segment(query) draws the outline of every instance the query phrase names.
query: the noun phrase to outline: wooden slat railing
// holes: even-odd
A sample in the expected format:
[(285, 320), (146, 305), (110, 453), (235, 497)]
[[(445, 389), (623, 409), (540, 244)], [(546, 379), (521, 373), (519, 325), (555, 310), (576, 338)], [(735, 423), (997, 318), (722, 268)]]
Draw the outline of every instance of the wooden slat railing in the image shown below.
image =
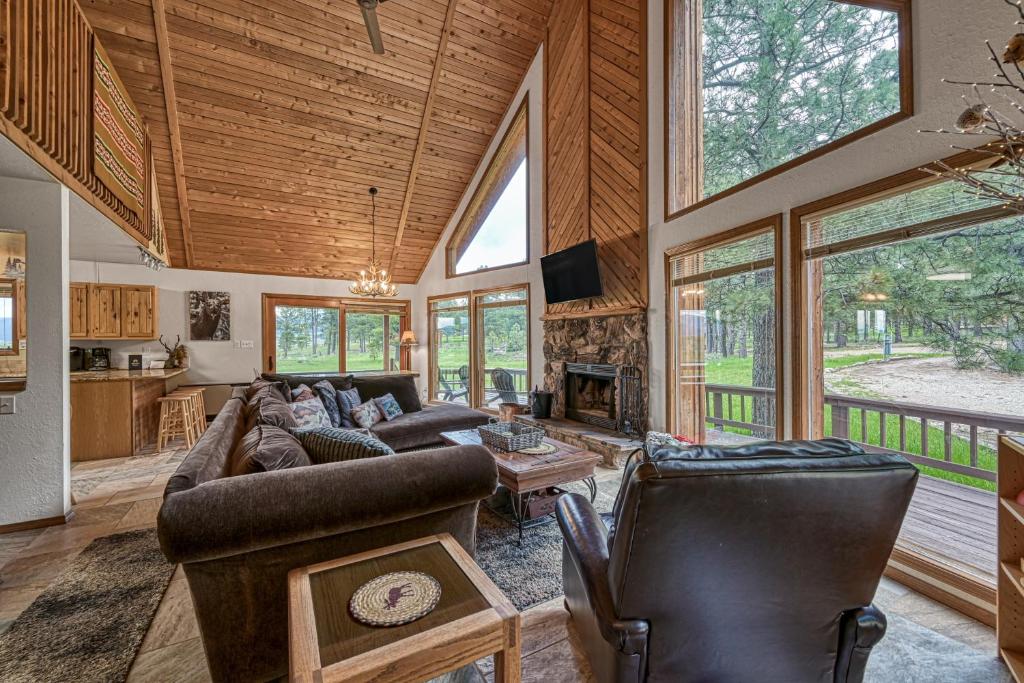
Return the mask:
[[(526, 369), (511, 369), (505, 368), (513, 377), (515, 389), (518, 395), (525, 398), (529, 392), (529, 381)], [(457, 390), (463, 388), (463, 383), (458, 373), (459, 367), (438, 368), (439, 375), (452, 387)], [(493, 368), (485, 368), (485, 383), (484, 387), (486, 396), (485, 400), (492, 402), (497, 395), (497, 391), (493, 385), (492, 374)], [(438, 387), (439, 399), (444, 393), (444, 388)]]
[[(831, 394), (827, 394), (824, 401), (830, 409), (829, 426), (832, 437), (852, 439), (854, 435), (851, 425), (858, 427), (855, 440), (878, 449), (898, 453), (915, 463), (958, 474), (989, 481), (995, 481), (995, 471), (981, 466), (979, 455), (983, 446), (995, 451), (996, 436), (1009, 433), (1024, 434), (1024, 417), (994, 414)], [(774, 400), (775, 390), (727, 385), (709, 385), (705, 386), (707, 400), (707, 423), (720, 431), (728, 427), (747, 430), (754, 434), (774, 434), (774, 427), (753, 423), (753, 400)], [(931, 428), (941, 426), (941, 457), (932, 457)], [(967, 443), (967, 463), (956, 462), (954, 457), (958, 439)], [(908, 438), (907, 423), (917, 425), (919, 434), (918, 443), (913, 445)], [(890, 440), (890, 417), (894, 418), (898, 436)], [(871, 439), (873, 415), (877, 418), (877, 438)]]

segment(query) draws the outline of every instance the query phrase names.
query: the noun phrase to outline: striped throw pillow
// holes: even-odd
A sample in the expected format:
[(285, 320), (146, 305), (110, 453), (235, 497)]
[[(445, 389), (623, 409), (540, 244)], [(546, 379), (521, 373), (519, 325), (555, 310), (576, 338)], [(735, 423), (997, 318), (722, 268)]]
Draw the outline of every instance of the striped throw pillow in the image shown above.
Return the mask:
[(317, 428), (295, 430), (293, 434), (307, 452), (311, 461), (315, 464), (322, 464), (395, 454), (394, 450), (378, 439), (370, 435), (364, 430), (348, 430), (331, 427), (315, 427)]

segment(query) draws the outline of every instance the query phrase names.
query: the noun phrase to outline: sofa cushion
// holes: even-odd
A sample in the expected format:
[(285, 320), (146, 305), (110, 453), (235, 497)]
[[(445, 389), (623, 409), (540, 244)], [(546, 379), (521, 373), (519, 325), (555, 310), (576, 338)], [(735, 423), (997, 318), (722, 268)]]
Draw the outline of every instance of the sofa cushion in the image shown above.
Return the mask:
[(292, 412), (298, 428), (327, 427), (331, 426), (330, 418), (323, 404), (319, 398), (313, 397), (306, 400), (293, 402), (290, 406)]
[(346, 390), (341, 390), (336, 392), (337, 403), (340, 416), (340, 427), (348, 429), (356, 428), (357, 426), (352, 415), (352, 409), (360, 405), (362, 401), (357, 389), (354, 388)]
[(246, 388), (245, 395), (245, 400), (249, 402), (258, 397), (272, 392), (285, 401), (290, 401), (290, 388), (285, 382), (273, 382), (261, 378), (257, 378)]
[(369, 428), (375, 424), (383, 420), (384, 418), (376, 404), (373, 400), (368, 400), (352, 409), (351, 414), (353, 419), (360, 427)]
[(234, 452), (232, 459), (231, 475), (233, 476), (271, 471), (311, 465), (311, 461), (300, 443), (286, 431), (271, 425), (257, 425), (241, 439)]
[(440, 433), (474, 428), (487, 423), (490, 416), (465, 406), (452, 404), (426, 405), (420, 411), (404, 414), (389, 422), (380, 422), (371, 428), (372, 433), (397, 451), (404, 451), (444, 444)]
[(395, 454), (393, 449), (363, 429), (347, 430), (336, 428), (320, 428), (295, 430), (293, 434), (303, 447), (314, 464), (322, 464)]
[(337, 400), (337, 391), (327, 380), (322, 380), (313, 385), (312, 389), (324, 405), (331, 422), (331, 427), (337, 427), (341, 426), (341, 416)]
[(246, 425), (247, 432), (257, 425), (271, 425), (286, 430), (295, 429), (298, 425), (291, 408), (291, 404), (285, 402), (275, 392), (256, 396), (249, 404)]
[(373, 400), (385, 421), (391, 421), (404, 414), (396, 399), (390, 393)]
[(305, 384), (302, 384), (297, 387), (291, 389), (291, 402), (302, 402), (317, 398), (317, 396), (309, 386)]
[(303, 384), (311, 386), (322, 380), (326, 380), (332, 384), (336, 390), (342, 390), (351, 388), (352, 384), (352, 375), (328, 374), (312, 375), (282, 374), (263, 373), (261, 376), (262, 379), (274, 382), (282, 382), (286, 384), (291, 388), (296, 388)]
[(410, 375), (383, 375), (385, 376), (365, 377), (355, 376), (352, 381), (354, 387), (358, 389), (360, 397), (364, 402), (373, 399), (381, 397), (389, 393), (393, 395), (404, 413), (410, 413), (420, 411), (422, 407), (416, 387), (415, 378)]

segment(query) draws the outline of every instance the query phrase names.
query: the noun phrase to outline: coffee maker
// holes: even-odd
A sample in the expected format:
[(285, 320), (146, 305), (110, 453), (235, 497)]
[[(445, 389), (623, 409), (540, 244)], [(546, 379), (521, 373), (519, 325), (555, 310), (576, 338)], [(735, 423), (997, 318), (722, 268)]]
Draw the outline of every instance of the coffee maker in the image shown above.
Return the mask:
[(84, 353), (84, 369), (91, 371), (98, 371), (109, 370), (111, 366), (111, 349), (104, 347), (98, 347), (90, 349), (86, 349)]

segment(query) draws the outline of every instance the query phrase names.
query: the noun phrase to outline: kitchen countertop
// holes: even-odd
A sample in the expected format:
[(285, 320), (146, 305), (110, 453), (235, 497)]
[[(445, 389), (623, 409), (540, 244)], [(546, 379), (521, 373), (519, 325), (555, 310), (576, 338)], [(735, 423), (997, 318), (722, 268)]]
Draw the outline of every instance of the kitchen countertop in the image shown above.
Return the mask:
[(70, 373), (70, 382), (105, 382), (158, 380), (167, 380), (185, 373), (188, 369), (151, 369), (135, 370), (113, 369), (100, 371), (78, 371)]

